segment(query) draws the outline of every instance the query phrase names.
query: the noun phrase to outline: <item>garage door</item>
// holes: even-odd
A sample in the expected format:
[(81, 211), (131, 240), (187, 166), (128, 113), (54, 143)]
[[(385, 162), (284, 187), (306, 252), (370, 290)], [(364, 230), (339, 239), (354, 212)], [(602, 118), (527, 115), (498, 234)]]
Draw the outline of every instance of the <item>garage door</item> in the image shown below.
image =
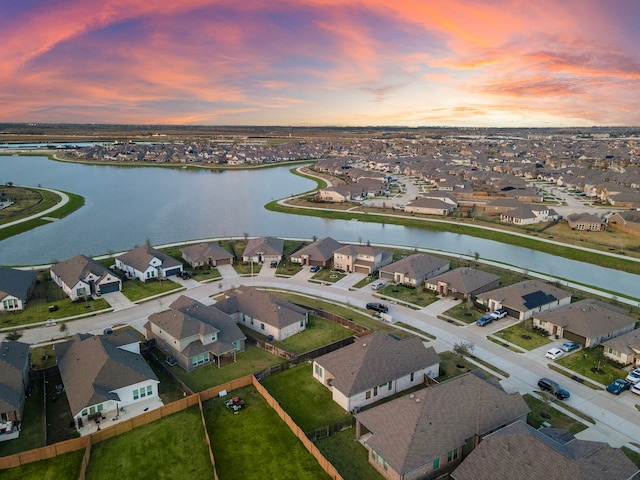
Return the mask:
[(101, 294), (116, 292), (120, 291), (120, 283), (118, 282), (110, 282), (112, 283), (101, 284), (100, 286), (100, 290)]
[(354, 266), (354, 272), (357, 273), (363, 273), (368, 275), (370, 272), (370, 270), (366, 267), (358, 266)]
[(584, 346), (586, 341), (586, 338), (565, 330), (563, 333), (563, 337), (567, 340), (573, 341), (580, 344), (580, 345)]
[(181, 270), (179, 267), (178, 267), (171, 269), (167, 270), (165, 274), (167, 277), (179, 274)]
[(226, 259), (221, 259), (216, 261), (215, 264), (218, 265), (229, 265), (232, 263), (232, 259), (230, 258)]

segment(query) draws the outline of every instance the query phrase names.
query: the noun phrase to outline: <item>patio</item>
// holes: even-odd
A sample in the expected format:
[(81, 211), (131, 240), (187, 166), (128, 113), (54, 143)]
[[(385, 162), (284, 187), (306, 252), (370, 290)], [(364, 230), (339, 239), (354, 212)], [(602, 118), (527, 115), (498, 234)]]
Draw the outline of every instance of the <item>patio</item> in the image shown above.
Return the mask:
[(109, 427), (123, 421), (128, 420), (149, 411), (157, 409), (163, 406), (163, 404), (159, 397), (155, 397), (146, 400), (140, 401), (124, 407), (120, 407), (118, 412), (114, 410), (103, 412), (102, 417), (99, 417), (94, 420), (83, 420), (83, 425), (77, 429), (81, 436), (89, 435), (103, 428)]

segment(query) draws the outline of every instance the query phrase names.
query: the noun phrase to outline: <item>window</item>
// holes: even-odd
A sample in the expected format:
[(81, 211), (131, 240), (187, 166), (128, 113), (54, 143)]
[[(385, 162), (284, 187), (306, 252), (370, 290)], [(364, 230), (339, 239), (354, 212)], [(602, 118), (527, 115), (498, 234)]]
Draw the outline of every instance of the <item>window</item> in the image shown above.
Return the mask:
[(140, 398), (144, 398), (146, 395), (146, 391), (144, 387), (143, 387), (139, 389), (140, 393)]
[(410, 375), (410, 381), (413, 382), (414, 380), (414, 375), (415, 375), (413, 371)]
[(365, 398), (368, 399), (372, 398), (371, 397), (371, 391), (367, 391), (365, 394)]
[(437, 459), (434, 459), (433, 464), (433, 470), (435, 470), (439, 468), (439, 458), (435, 458)]
[(458, 449), (456, 449), (449, 452), (448, 453), (448, 462), (450, 462), (457, 459), (458, 457)]
[(83, 409), (81, 413), (82, 416), (86, 416), (88, 412), (87, 409)]
[(211, 341), (214, 342), (217, 340), (217, 335), (216, 333), (212, 333), (211, 336)]
[(241, 348), (241, 343), (240, 341), (236, 341), (232, 343), (234, 344), (236, 350), (239, 351)]
[(304, 325), (304, 319), (301, 319), (299, 323), (300, 327), (303, 327)]
[(104, 411), (103, 410), (103, 405), (101, 404), (100, 403), (97, 407), (97, 411), (100, 412)]
[(91, 406), (89, 409), (89, 413), (91, 414), (95, 413), (96, 409), (95, 410), (95, 406)]
[(265, 328), (265, 324), (263, 323), (261, 323), (261, 330), (263, 330), (264, 332)]
[(150, 384), (148, 387), (147, 385), (147, 395), (150, 396), (151, 396), (153, 392), (153, 388)]
[(134, 389), (133, 392), (133, 399), (136, 400), (139, 398), (139, 391), (138, 389)]
[(388, 390), (391, 391), (392, 389), (392, 381), (389, 381), (388, 384)]
[(323, 370), (321, 366), (317, 364), (315, 364), (315, 370), (316, 376), (321, 377), (323, 376)]

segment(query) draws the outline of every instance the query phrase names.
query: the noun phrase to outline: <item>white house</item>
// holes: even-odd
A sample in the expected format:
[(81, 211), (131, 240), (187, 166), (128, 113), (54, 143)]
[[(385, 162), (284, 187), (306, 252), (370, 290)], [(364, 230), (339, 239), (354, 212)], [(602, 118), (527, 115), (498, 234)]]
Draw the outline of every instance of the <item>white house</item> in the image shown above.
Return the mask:
[(160, 279), (179, 274), (183, 271), (183, 266), (181, 262), (148, 245), (143, 245), (116, 257), (115, 261), (116, 268), (124, 272), (130, 278), (136, 278), (143, 282), (152, 279)]
[(32, 271), (25, 271), (17, 269), (4, 268), (0, 268), (0, 311), (18, 311), (22, 310), (26, 307), (27, 299), (31, 294), (35, 285), (36, 279), (36, 274)]
[(94, 295), (120, 291), (122, 288), (122, 283), (120, 279), (105, 267), (98, 263), (93, 259), (83, 255), (79, 255), (72, 258), (54, 265), (50, 269), (50, 274), (53, 281), (62, 288), (65, 293), (73, 301)]

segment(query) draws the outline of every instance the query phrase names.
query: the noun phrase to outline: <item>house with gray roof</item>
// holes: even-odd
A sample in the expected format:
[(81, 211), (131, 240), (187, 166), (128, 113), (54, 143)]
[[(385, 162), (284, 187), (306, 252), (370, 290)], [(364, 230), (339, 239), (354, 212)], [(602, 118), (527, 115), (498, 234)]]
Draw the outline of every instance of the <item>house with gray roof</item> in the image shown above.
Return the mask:
[(604, 355), (617, 363), (624, 365), (633, 365), (633, 367), (640, 367), (640, 329), (634, 329), (634, 330), (604, 341), (602, 343), (604, 350)]
[(537, 313), (533, 315), (533, 325), (545, 330), (551, 335), (556, 335), (561, 338), (576, 342), (586, 347), (594, 347), (608, 340), (632, 331), (635, 327), (636, 319), (628, 315), (626, 310), (614, 306), (595, 299), (584, 299), (577, 302), (546, 312)]
[(484, 480), (505, 479), (550, 480), (630, 480), (636, 477), (639, 471), (635, 465), (620, 449), (612, 447), (606, 443), (576, 439), (570, 432), (551, 428), (535, 429), (521, 420), (484, 436), (480, 443), (451, 474), (452, 480)]
[(333, 261), (334, 252), (343, 246), (342, 244), (330, 237), (325, 237), (310, 244), (291, 254), (290, 259), (293, 263), (297, 263), (303, 265), (314, 265), (324, 267), (329, 266)]
[(415, 199), (408, 201), (403, 210), (408, 213), (415, 213), (431, 215), (447, 216), (455, 211), (457, 205), (441, 200), (440, 198), (424, 197), (419, 197)]
[(460, 267), (435, 276), (426, 280), (425, 284), (425, 288), (439, 295), (446, 296), (452, 296), (457, 299), (475, 298), (477, 294), (497, 288), (500, 284), (501, 279), (498, 275), (486, 272), (469, 267)]
[(424, 254), (412, 254), (379, 269), (379, 278), (390, 282), (414, 287), (421, 286), (427, 279), (446, 272), (450, 266), (450, 261), (437, 257)]
[(164, 352), (167, 357), (173, 357), (180, 366), (188, 371), (211, 362), (216, 362), (220, 368), (224, 361), (236, 361), (236, 354), (245, 350), (245, 342), (246, 338), (232, 317), (213, 306), (207, 306), (186, 296), (182, 295), (170, 305), (168, 310), (150, 315), (147, 322), (144, 326), (147, 340), (154, 339), (158, 348)]
[(121, 291), (122, 287), (122, 283), (119, 277), (102, 265), (97, 262), (93, 259), (84, 255), (79, 255), (54, 265), (50, 269), (51, 279), (59, 286), (72, 301), (74, 301), (95, 295)]
[(626, 211), (617, 212), (608, 217), (608, 225), (613, 228), (634, 235), (640, 235), (640, 211), (636, 210), (628, 210)]
[(258, 332), (268, 338), (272, 338), (276, 340), (283, 340), (306, 329), (308, 322), (309, 311), (292, 303), (253, 287), (243, 287), (227, 293), (225, 298), (216, 303), (215, 307), (229, 315), (238, 323)]
[(35, 272), (8, 268), (0, 268), (0, 311), (20, 311), (25, 309), (28, 298), (32, 295), (36, 280), (36, 276)]
[(30, 348), (29, 344), (17, 341), (2, 341), (0, 345), (0, 441), (10, 440), (18, 437), (24, 408), (26, 392), (29, 386)]
[(314, 359), (313, 368), (313, 377), (331, 390), (333, 400), (347, 411), (355, 410), (425, 382), (425, 376), (432, 378), (438, 377), (440, 360), (433, 347), (425, 347), (421, 339), (415, 336), (400, 340), (380, 332), (376, 332), (359, 338), (352, 344)]
[(607, 226), (607, 222), (599, 217), (589, 213), (574, 213), (565, 217), (570, 228), (574, 230), (587, 231), (605, 231)]
[[(507, 394), (497, 381), (486, 380), (480, 371), (468, 373), (393, 400), (356, 414), (356, 436), (369, 452), (369, 461), (384, 478), (398, 480), (428, 479), (439, 478), (454, 469), (477, 445), (482, 436), (519, 420), (526, 421), (529, 408), (519, 393)], [(517, 478), (508, 476), (494, 478)]]
[(334, 268), (349, 273), (355, 272), (369, 275), (375, 273), (382, 267), (392, 262), (393, 258), (392, 253), (379, 248), (366, 245), (356, 245), (348, 244), (334, 251), (334, 259), (333, 257)]
[(268, 237), (259, 237), (249, 239), (242, 255), (243, 262), (265, 263), (269, 263), (273, 261), (279, 262), (283, 258), (284, 240), (279, 238), (266, 236)]
[(488, 310), (492, 311), (504, 307), (510, 316), (520, 320), (525, 320), (539, 313), (556, 309), (571, 303), (571, 293), (549, 284), (534, 279), (520, 282), (490, 291), (479, 293), (476, 297), (476, 302), (482, 305)]
[(158, 395), (158, 379), (141, 354), (137, 337), (128, 331), (121, 332), (117, 331), (110, 335), (75, 334), (71, 340), (55, 345), (59, 370), (73, 417), (79, 425), (87, 421), (110, 415), (117, 416), (120, 408), (139, 402), (151, 400), (151, 405), (155, 407), (162, 405)]
[(199, 243), (201, 244), (191, 245), (180, 249), (182, 258), (193, 268), (216, 267), (219, 265), (231, 265), (234, 258), (232, 254), (217, 244), (213, 243)]
[(142, 282), (155, 279), (161, 279), (180, 274), (183, 270), (183, 266), (181, 262), (168, 255), (148, 245), (143, 245), (120, 255), (115, 258), (115, 264), (116, 268), (124, 272), (128, 278), (137, 278)]

